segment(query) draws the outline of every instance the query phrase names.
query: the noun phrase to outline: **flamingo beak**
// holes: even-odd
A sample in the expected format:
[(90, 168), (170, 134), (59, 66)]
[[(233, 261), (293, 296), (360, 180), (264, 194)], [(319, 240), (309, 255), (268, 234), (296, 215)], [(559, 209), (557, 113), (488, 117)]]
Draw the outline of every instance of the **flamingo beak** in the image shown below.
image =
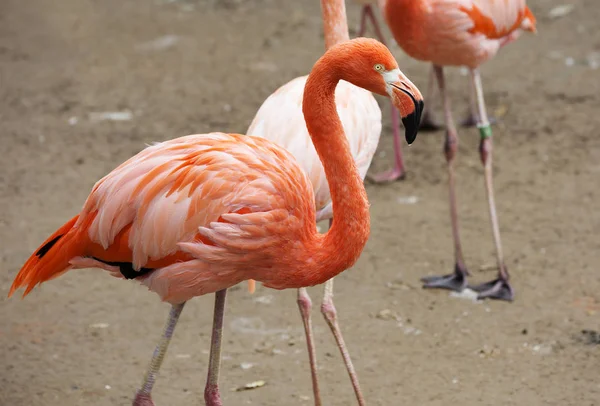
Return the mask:
[[(421, 116), (424, 106), (423, 98), (419, 90), (398, 68), (393, 71), (386, 72), (386, 79), (387, 89), (393, 104), (399, 110), (405, 129), (405, 138), (408, 144), (412, 144), (416, 138), (420, 126)], [(392, 73), (394, 77), (392, 78), (389, 77)]]
[(417, 136), (420, 127), (421, 117), (424, 107), (424, 103), (422, 99), (418, 99), (411, 93), (403, 89), (398, 89), (407, 95), (411, 100), (413, 105), (412, 112), (405, 115), (401, 113), (402, 121), (405, 128), (405, 139), (409, 145), (413, 143)]

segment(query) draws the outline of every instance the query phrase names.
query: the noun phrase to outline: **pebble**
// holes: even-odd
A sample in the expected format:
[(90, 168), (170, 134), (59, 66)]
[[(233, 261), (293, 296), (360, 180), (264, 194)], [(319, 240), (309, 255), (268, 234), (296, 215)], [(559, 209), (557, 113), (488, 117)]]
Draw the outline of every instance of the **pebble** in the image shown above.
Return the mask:
[(552, 8), (548, 13), (548, 17), (552, 19), (556, 19), (564, 17), (572, 12), (574, 8), (574, 4), (564, 4)]

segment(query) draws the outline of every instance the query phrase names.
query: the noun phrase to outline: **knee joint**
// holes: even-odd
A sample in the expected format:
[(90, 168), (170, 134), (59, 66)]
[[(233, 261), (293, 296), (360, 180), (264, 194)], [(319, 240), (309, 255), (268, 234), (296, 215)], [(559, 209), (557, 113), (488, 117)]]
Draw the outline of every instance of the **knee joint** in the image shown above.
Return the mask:
[(329, 301), (324, 301), (321, 306), (321, 312), (326, 319), (332, 321), (336, 320), (337, 316), (337, 312), (333, 302)]

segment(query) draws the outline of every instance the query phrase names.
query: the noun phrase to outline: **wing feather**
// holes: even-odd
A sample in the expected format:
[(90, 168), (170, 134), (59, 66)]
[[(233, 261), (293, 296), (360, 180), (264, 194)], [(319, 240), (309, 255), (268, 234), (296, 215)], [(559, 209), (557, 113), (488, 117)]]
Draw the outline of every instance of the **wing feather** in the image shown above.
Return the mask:
[[(235, 259), (232, 263), (243, 263), (242, 258), (232, 258), (234, 251), (240, 256), (243, 249), (261, 250), (265, 245), (276, 244), (282, 239), (292, 239), (306, 221), (314, 222), (313, 194), (308, 179), (290, 154), (268, 141), (256, 138), (219, 133), (188, 136), (151, 146), (125, 163), (97, 183), (85, 204), (79, 219), (80, 224), (87, 215), (96, 214), (88, 232), (91, 240), (108, 248), (125, 226), (131, 225), (128, 244), (131, 250), (134, 269), (139, 269), (150, 260), (161, 259), (180, 250), (206, 255), (214, 260)], [(268, 233), (276, 228), (281, 234)]]

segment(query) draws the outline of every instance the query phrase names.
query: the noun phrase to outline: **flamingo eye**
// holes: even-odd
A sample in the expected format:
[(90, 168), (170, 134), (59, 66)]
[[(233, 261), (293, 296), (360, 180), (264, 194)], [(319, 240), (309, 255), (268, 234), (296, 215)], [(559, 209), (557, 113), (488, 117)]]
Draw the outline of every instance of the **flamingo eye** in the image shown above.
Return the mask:
[(383, 64), (375, 64), (374, 67), (375, 70), (379, 72), (381, 72), (385, 71), (385, 68)]

